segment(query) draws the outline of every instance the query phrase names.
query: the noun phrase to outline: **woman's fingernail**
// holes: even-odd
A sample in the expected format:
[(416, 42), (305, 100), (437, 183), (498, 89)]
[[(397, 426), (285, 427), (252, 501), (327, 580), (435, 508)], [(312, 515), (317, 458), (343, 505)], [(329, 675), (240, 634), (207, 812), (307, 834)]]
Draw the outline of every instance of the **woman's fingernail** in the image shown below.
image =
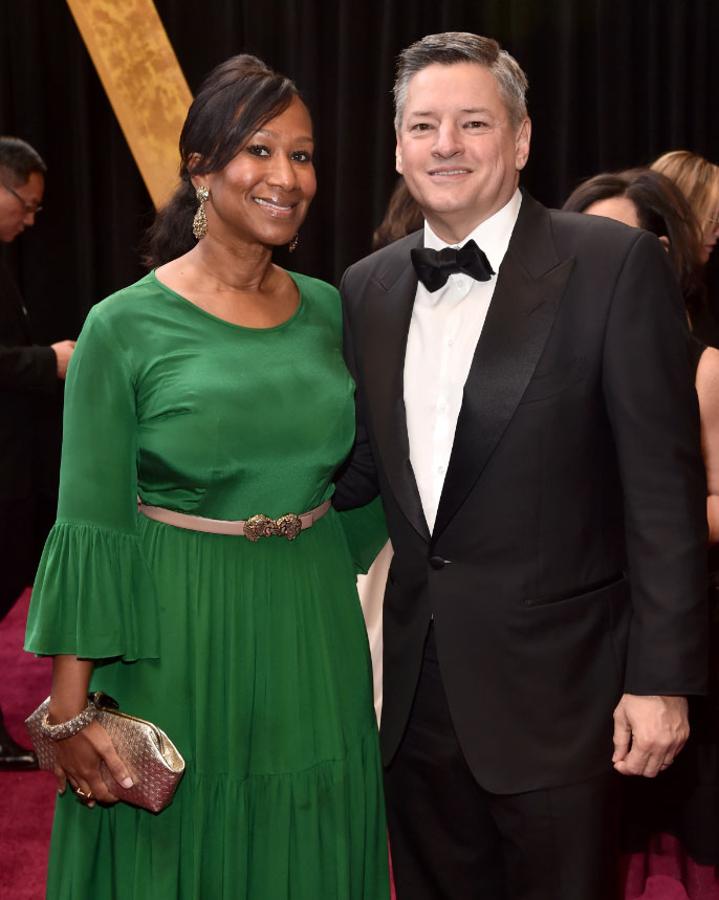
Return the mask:
[(127, 777), (121, 781), (121, 786), (122, 784), (123, 788), (128, 789), (133, 787), (133, 782), (132, 780), (129, 776)]
[(57, 791), (58, 796), (62, 796), (65, 794), (66, 788), (58, 788)]
[(94, 800), (91, 800), (86, 803), (87, 808), (91, 809), (95, 807), (95, 805), (96, 805)]

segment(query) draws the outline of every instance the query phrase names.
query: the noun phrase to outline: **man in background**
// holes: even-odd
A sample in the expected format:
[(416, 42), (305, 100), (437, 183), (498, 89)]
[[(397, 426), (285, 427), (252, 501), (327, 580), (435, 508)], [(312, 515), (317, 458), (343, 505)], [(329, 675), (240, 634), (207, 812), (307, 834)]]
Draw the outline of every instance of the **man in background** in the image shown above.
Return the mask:
[[(48, 509), (53, 503), (49, 466), (58, 467), (47, 432), (48, 425), (57, 414), (60, 393), (75, 341), (64, 340), (49, 346), (39, 346), (33, 343), (28, 312), (16, 284), (0, 252), (0, 544), (3, 562), (0, 572), (0, 621), (7, 614), (21, 593), (33, 580), (39, 552), (47, 532)], [(0, 136), (0, 244), (9, 244), (34, 223), (42, 204), (46, 166), (37, 152), (25, 142), (15, 137)], [(34, 755), (16, 744), (6, 731), (0, 708), (0, 769), (33, 768), (36, 764)]]

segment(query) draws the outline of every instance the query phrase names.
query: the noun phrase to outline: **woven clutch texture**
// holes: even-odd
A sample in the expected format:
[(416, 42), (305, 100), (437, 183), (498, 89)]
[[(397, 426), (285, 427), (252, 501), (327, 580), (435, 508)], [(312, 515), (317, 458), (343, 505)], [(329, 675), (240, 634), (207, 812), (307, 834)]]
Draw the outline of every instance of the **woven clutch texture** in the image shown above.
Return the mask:
[[(101, 773), (104, 781), (110, 791), (121, 800), (154, 812), (159, 812), (169, 804), (185, 768), (184, 760), (168, 736), (159, 728), (152, 723), (121, 712), (113, 699), (99, 692), (91, 696), (98, 708), (96, 719), (108, 733), (117, 753), (126, 765), (134, 783), (133, 788), (124, 789), (114, 780), (105, 764), (101, 762)], [(37, 756), (40, 769), (55, 771), (56, 743), (43, 733), (42, 723), (48, 713), (49, 697), (25, 721)]]

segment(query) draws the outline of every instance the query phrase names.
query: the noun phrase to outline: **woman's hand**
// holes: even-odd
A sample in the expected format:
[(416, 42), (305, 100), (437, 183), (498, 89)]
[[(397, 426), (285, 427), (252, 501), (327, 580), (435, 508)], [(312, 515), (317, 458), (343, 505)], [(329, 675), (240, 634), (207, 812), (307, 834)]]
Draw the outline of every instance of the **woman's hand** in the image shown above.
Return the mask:
[(104, 762), (115, 781), (124, 788), (133, 787), (133, 781), (126, 766), (117, 754), (108, 734), (98, 722), (93, 722), (72, 737), (56, 742), (57, 763), (55, 769), (59, 792), (64, 793), (68, 780), (74, 790), (81, 792), (87, 798), (86, 803), (91, 808), (97, 800), (102, 803), (115, 803), (119, 799), (107, 788), (100, 771), (100, 764)]
[[(103, 761), (116, 782), (124, 788), (131, 788), (133, 784), (129, 771), (117, 754), (108, 734), (98, 722), (93, 721), (75, 735), (56, 742), (56, 754), (57, 762), (55, 770), (59, 792), (64, 793), (68, 781), (90, 807), (96, 800), (103, 803), (115, 803), (118, 798), (107, 788), (100, 772), (100, 766)], [(57, 724), (72, 719), (86, 707), (88, 686), (93, 667), (92, 661), (68, 655), (57, 655), (53, 661), (53, 681), (48, 716), (50, 724)]]

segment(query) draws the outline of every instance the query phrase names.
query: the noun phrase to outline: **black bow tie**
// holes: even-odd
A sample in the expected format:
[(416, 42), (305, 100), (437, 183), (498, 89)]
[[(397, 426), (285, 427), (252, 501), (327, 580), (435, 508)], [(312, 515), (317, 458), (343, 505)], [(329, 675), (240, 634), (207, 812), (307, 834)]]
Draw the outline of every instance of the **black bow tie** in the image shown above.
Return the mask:
[(429, 292), (435, 292), (444, 286), (451, 274), (464, 273), (479, 281), (488, 281), (494, 273), (485, 253), (478, 247), (474, 240), (470, 240), (459, 250), (449, 247), (437, 251), (429, 248), (413, 249), (411, 253), (412, 262), (419, 279)]

